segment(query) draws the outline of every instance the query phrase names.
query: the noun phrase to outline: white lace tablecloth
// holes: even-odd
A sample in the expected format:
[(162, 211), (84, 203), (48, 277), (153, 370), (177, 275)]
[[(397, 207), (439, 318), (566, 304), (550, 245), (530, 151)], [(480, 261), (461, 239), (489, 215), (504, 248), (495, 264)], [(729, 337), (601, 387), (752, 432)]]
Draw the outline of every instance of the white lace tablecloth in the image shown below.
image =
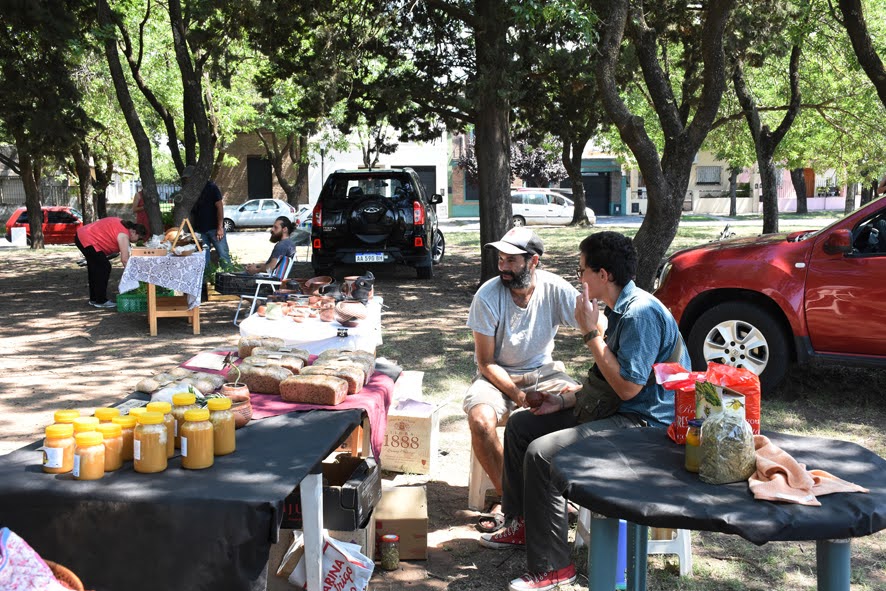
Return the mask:
[(123, 293), (138, 288), (141, 281), (181, 292), (187, 295), (189, 310), (200, 305), (202, 288), (204, 279), (205, 256), (201, 251), (188, 256), (179, 257), (170, 255), (153, 257), (130, 257), (119, 282), (119, 292)]

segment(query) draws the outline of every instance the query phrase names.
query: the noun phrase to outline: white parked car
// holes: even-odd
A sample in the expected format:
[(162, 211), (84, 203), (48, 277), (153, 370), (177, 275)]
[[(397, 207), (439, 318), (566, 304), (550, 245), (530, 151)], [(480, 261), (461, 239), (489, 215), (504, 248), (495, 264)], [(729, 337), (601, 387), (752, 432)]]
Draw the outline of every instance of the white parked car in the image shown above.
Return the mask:
[[(555, 224), (565, 225), (572, 221), (574, 209), (574, 205), (572, 200), (553, 190), (544, 188), (521, 188), (511, 191), (513, 226), (549, 224)], [(596, 224), (596, 216), (592, 209), (585, 208), (586, 218), (591, 225)]]
[(312, 227), (312, 209), (307, 206), (301, 205), (295, 217), (294, 222), (296, 229), (302, 229), (310, 231)]
[(295, 222), (297, 211), (295, 207), (284, 201), (275, 199), (253, 199), (239, 205), (228, 205), (224, 207), (224, 227), (227, 232), (240, 228), (253, 227), (270, 228), (278, 216), (286, 216)]

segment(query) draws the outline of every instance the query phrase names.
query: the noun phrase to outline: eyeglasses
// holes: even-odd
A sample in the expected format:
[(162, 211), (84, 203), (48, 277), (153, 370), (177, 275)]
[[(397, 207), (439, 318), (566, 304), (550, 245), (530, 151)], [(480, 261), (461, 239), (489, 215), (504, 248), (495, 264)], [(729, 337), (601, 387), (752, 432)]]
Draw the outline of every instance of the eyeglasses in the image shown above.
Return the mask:
[(582, 280), (583, 274), (587, 267), (583, 267), (579, 266), (576, 268), (576, 272), (579, 282), (583, 281)]

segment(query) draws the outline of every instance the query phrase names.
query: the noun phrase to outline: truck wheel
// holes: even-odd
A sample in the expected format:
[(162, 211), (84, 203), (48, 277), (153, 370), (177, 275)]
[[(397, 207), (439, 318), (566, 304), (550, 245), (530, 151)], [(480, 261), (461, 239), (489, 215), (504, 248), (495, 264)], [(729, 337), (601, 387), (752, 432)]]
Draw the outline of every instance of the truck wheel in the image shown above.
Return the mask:
[(763, 309), (752, 304), (740, 302), (725, 302), (714, 307), (702, 314), (691, 328), (687, 344), (694, 369), (704, 371), (709, 361), (747, 369), (760, 376), (762, 392), (768, 392), (775, 388), (785, 375), (790, 361), (791, 350), (787, 335), (775, 318)]

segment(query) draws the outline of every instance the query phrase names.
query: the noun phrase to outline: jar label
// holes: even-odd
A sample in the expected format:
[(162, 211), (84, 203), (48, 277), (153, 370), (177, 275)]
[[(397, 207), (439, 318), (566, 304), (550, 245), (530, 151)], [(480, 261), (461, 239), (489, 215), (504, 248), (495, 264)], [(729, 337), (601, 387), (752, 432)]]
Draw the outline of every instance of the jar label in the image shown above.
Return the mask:
[(137, 439), (133, 439), (133, 456), (134, 460), (142, 460), (141, 453), (141, 441)]
[(181, 446), (180, 444), (181, 453), (183, 457), (187, 457), (188, 455), (188, 442), (186, 437), (182, 436), (181, 439)]
[(80, 455), (75, 453), (74, 457), (73, 476), (78, 479), (80, 475)]
[(64, 448), (54, 447), (43, 447), (43, 466), (49, 468), (63, 468)]

